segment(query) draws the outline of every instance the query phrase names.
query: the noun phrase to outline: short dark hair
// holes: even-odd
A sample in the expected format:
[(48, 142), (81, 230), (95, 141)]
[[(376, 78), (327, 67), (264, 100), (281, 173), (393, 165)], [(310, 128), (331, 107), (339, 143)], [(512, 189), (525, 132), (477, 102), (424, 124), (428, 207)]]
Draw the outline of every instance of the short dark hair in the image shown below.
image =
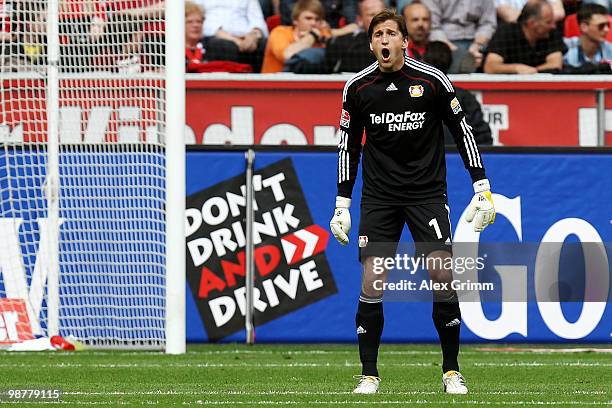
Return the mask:
[(400, 31), (404, 38), (407, 38), (408, 36), (407, 30), (404, 18), (396, 13), (397, 12), (393, 9), (386, 8), (386, 9), (377, 14), (372, 20), (368, 29), (368, 37), (371, 42), (374, 28), (379, 24), (389, 20), (396, 22)]
[(441, 71), (446, 74), (450, 68), (452, 61), (452, 52), (447, 44), (443, 42), (439, 41), (432, 41), (427, 44), (426, 50), (423, 57), (423, 61), (437, 68)]
[(529, 0), (524, 6), (516, 22), (520, 25), (524, 25), (529, 19), (533, 17), (533, 18), (540, 19), (542, 15), (542, 9), (546, 3), (547, 4), (546, 0)]
[(577, 20), (579, 24), (584, 23), (589, 23), (593, 15), (596, 14), (608, 15), (608, 10), (603, 6), (599, 4), (591, 3), (583, 4), (580, 8), (577, 13)]

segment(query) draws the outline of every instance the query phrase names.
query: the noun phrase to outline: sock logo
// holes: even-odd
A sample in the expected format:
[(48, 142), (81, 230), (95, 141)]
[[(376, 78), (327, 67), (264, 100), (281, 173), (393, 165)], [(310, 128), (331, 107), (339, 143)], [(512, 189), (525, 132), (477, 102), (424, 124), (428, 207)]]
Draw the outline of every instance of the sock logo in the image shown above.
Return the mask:
[(363, 334), (367, 333), (365, 329), (361, 326), (360, 325), (357, 329), (357, 334)]
[(455, 326), (460, 325), (461, 322), (460, 321), (457, 317), (450, 322), (446, 324), (446, 327), (451, 327)]

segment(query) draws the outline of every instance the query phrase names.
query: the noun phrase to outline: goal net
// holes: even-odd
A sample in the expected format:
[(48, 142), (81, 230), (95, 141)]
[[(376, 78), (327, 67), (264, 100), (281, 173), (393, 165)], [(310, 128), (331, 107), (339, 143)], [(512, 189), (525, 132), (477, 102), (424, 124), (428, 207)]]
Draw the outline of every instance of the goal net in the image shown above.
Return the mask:
[[(168, 162), (165, 143), (168, 99), (165, 58), (165, 6), (162, 0), (0, 0), (0, 72), (0, 323), (5, 304), (14, 305), (19, 299), (23, 307), (18, 313), (17, 323), (29, 322), (33, 336), (72, 335), (88, 345), (99, 347), (126, 347), (164, 348), (166, 340), (166, 232), (168, 200), (166, 182)], [(0, 343), (14, 341), (6, 332)]]

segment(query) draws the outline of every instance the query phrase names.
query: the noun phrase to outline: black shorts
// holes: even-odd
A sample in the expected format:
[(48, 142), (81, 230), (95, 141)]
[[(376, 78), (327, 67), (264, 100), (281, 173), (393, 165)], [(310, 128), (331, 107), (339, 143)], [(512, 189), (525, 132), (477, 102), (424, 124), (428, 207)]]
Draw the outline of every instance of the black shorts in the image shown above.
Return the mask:
[(426, 255), (436, 250), (444, 250), (452, 253), (452, 236), (450, 218), (450, 211), (448, 205), (443, 203), (438, 203), (402, 206), (362, 203), (361, 208), (358, 245), (359, 253), (359, 259), (363, 260), (369, 256), (391, 257), (395, 256), (404, 225), (408, 226), (416, 246), (415, 256)]

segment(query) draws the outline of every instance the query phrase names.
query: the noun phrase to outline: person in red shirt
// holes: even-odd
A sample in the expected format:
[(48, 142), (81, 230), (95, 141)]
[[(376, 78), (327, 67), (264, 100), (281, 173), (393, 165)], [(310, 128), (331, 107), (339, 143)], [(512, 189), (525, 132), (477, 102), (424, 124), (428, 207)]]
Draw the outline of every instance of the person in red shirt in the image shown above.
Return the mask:
[(205, 17), (204, 9), (200, 5), (188, 0), (185, 3), (185, 58), (186, 72), (191, 73), (214, 72), (233, 72), (248, 73), (252, 72), (251, 66), (247, 64), (243, 64), (231, 61), (209, 61), (208, 58), (202, 34)]
[(104, 33), (103, 42), (108, 63), (112, 64), (113, 68), (125, 73), (131, 73), (138, 72), (143, 69), (151, 70), (162, 69), (164, 62), (164, 26), (163, 21), (165, 0), (107, 0), (103, 2), (104, 20)]

